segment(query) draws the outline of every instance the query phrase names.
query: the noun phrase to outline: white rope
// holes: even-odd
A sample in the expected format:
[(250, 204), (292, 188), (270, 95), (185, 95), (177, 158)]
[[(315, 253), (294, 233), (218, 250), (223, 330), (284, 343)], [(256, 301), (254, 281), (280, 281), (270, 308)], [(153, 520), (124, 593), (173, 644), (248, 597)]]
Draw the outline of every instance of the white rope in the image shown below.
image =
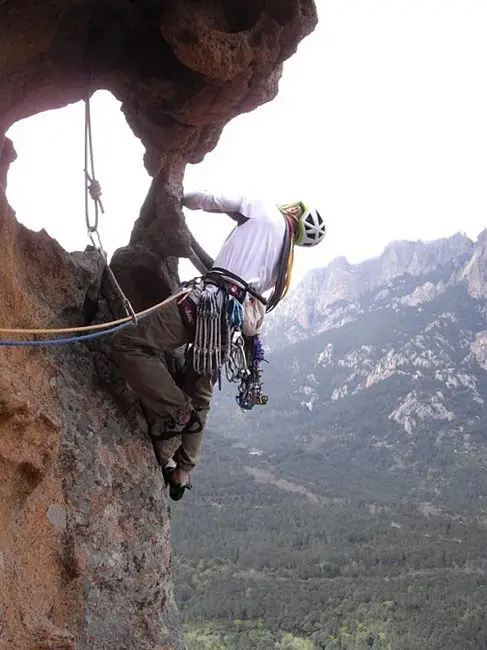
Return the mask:
[[(94, 167), (94, 154), (92, 136), (92, 130), (89, 92), (85, 100), (85, 128), (84, 151), (85, 195), (85, 218), (88, 235), (94, 247), (100, 254), (103, 259), (107, 273), (121, 301), (127, 315), (131, 317), (135, 325), (137, 324), (137, 315), (131, 303), (123, 291), (112, 270), (109, 265), (107, 255), (104, 249), (98, 229), (99, 221), (99, 212), (104, 213), (104, 208), (101, 199), (102, 190), (100, 184), (96, 179)], [(90, 196), (94, 204), (94, 219), (92, 223), (90, 213)]]

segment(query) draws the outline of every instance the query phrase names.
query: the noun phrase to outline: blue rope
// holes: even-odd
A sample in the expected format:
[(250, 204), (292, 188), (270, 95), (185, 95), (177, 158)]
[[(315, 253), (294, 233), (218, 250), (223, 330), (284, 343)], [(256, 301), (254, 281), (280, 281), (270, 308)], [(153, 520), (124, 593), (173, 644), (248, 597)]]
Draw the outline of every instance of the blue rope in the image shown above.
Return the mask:
[(232, 295), (229, 299), (227, 307), (227, 314), (229, 325), (235, 328), (241, 329), (243, 325), (243, 309), (241, 303), (235, 298)]
[(134, 324), (130, 321), (103, 331), (82, 335), (70, 337), (54, 339), (18, 341), (16, 340), (0, 340), (0, 346), (9, 347), (27, 347), (32, 346), (36, 347), (45, 346), (52, 346), (91, 340), (118, 331)]

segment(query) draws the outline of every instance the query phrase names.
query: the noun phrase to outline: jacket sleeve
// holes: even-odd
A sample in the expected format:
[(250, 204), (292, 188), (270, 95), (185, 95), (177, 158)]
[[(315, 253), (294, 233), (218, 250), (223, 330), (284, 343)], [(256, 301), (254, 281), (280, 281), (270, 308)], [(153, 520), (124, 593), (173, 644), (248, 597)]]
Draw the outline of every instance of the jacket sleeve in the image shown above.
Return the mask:
[(182, 205), (192, 210), (203, 210), (208, 212), (231, 213), (239, 212), (242, 206), (243, 198), (239, 196), (233, 197), (222, 195), (215, 195), (205, 192), (192, 192), (184, 195)]

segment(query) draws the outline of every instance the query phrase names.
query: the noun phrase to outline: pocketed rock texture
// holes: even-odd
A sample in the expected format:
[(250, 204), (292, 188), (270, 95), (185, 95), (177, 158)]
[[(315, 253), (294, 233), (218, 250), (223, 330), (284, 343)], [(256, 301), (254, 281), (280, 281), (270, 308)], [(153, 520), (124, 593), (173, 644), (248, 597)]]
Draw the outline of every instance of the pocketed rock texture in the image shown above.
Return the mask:
[[(137, 309), (166, 297), (177, 285), (177, 256), (187, 256), (196, 245), (185, 226), (180, 204), (185, 164), (199, 162), (216, 143), (226, 121), (275, 97), (283, 61), (294, 52), (298, 43), (316, 25), (316, 11), (312, 0), (197, 1), (117, 0), (7, 0), (0, 3), (0, 216), (2, 305), (0, 327), (66, 327), (111, 319), (120, 314), (120, 306), (103, 272), (101, 260), (96, 251), (68, 254), (44, 232), (34, 233), (18, 224), (5, 196), (8, 166), (15, 160), (15, 149), (5, 133), (15, 121), (44, 110), (60, 107), (98, 89), (109, 89), (121, 102), (127, 121), (146, 147), (145, 166), (154, 179), (127, 247), (116, 252), (112, 266)], [(184, 647), (172, 592), (169, 507), (139, 405), (110, 359), (107, 338), (51, 348), (0, 348), (0, 648), (12, 650), (178, 650)]]

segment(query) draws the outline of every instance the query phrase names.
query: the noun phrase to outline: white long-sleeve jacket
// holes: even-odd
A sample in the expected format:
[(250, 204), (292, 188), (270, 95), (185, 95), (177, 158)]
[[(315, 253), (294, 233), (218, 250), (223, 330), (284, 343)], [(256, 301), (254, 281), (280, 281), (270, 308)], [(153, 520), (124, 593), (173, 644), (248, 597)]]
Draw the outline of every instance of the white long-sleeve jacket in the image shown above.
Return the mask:
[(213, 195), (206, 192), (185, 193), (183, 205), (190, 209), (241, 215), (249, 219), (234, 229), (227, 238), (215, 260), (214, 265), (227, 270), (243, 279), (259, 293), (264, 293), (273, 287), (276, 282), (280, 258), (282, 253), (285, 231), (285, 219), (275, 203), (239, 196)]

